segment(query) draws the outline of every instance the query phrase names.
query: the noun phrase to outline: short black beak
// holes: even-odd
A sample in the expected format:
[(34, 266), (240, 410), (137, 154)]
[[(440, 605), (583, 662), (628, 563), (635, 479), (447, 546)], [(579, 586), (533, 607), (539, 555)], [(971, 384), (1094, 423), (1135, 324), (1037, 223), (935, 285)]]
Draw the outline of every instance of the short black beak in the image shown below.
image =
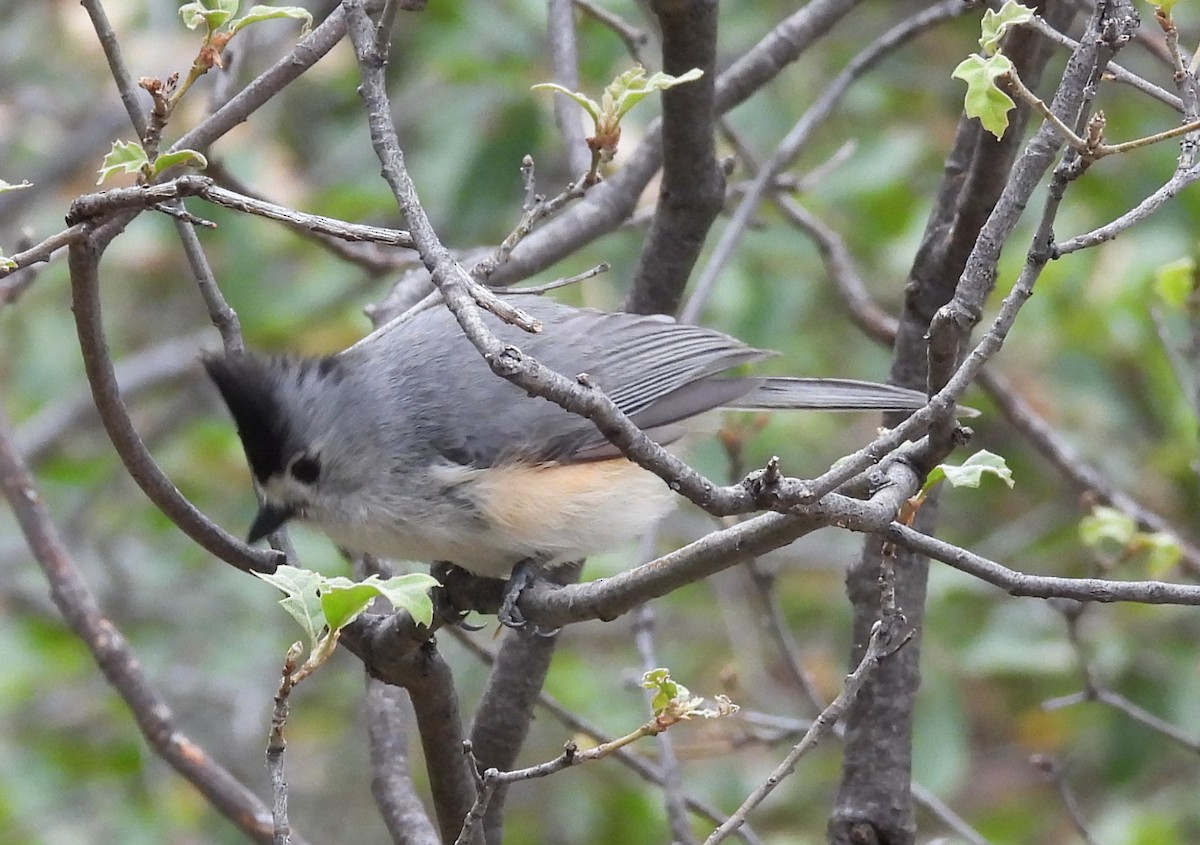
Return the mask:
[(249, 530), (247, 543), (252, 544), (262, 539), (275, 531), (296, 515), (295, 507), (275, 505), (267, 503), (261, 506)]

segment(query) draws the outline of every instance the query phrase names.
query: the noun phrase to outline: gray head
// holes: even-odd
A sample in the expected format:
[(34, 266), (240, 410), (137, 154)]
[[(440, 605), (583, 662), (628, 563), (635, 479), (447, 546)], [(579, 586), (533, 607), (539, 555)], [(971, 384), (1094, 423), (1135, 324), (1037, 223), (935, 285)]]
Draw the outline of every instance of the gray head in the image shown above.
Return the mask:
[(217, 386), (234, 419), (257, 487), (263, 495), (263, 503), (250, 529), (248, 542), (256, 542), (295, 517), (323, 520), (352, 501), (353, 495), (370, 478), (371, 455), (378, 454), (367, 441), (375, 428), (361, 416), (369, 410), (354, 398), (354, 388), (344, 362), (336, 356), (310, 360), (239, 353), (228, 357), (206, 356), (202, 363)]

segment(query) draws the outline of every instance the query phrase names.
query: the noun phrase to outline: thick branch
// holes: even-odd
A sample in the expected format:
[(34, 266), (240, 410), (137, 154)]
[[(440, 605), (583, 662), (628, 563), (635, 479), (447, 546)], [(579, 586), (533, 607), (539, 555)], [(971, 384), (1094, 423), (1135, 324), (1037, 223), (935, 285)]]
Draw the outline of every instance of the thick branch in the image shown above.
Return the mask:
[[(928, 560), (906, 549), (892, 559), (879, 540), (870, 540), (847, 575), (847, 591), (854, 609), (854, 639), (849, 663), (856, 665), (865, 652), (884, 601), (879, 583), (883, 572), (893, 571), (894, 602), (917, 632), (906, 650), (873, 675), (852, 705), (846, 719), (846, 748), (836, 804), (829, 823), (828, 836), (831, 843), (851, 843), (863, 834), (888, 845), (906, 845), (914, 840), (916, 824), (911, 795), (912, 728), (918, 684)], [(932, 380), (926, 365), (927, 335), (933, 317), (959, 286), (959, 277), (981, 229), (1007, 183), (1027, 115), (1024, 109), (1002, 139), (996, 140), (982, 131), (977, 122), (962, 120), (947, 162), (945, 176), (906, 288), (905, 305), (894, 344), (891, 381), (915, 389), (943, 386), (946, 376), (936, 371)], [(1050, 51), (1033, 33), (1019, 31), (1006, 42), (1005, 51), (1021, 70), (1036, 78)], [(936, 523), (936, 502), (927, 502), (916, 518), (929, 531)], [(933, 430), (937, 442), (948, 448), (955, 441), (947, 420)], [(951, 395), (960, 395), (964, 379), (951, 383)]]
[(475, 799), (475, 780), (462, 749), (464, 736), (457, 697), (450, 670), (433, 642), (427, 639), (417, 642), (403, 635), (380, 635), (380, 630), (396, 632), (398, 619), (413, 624), (407, 614), (399, 613), (385, 619), (368, 617), (343, 630), (342, 643), (361, 660), (371, 676), (388, 684), (403, 687), (411, 698), (430, 783), (438, 829), (443, 842), (453, 842)]
[(699, 67), (704, 73), (701, 79), (663, 91), (662, 140), (663, 175), (657, 208), (643, 247), (625, 309), (637, 313), (675, 313), (707, 233), (724, 202), (725, 177), (715, 157), (715, 70), (718, 3), (714, 0), (655, 0), (650, 4), (658, 19), (662, 35), (663, 70), (677, 76)]
[(403, 690), (368, 677), (366, 697), (366, 726), (370, 743), (371, 791), (395, 845), (439, 845), (440, 841), (423, 806), (417, 796), (408, 765), (408, 704)]
[[(615, 175), (589, 191), (587, 197), (524, 240), (508, 261), (491, 279), (492, 284), (505, 285), (514, 283), (544, 269), (622, 224), (632, 213), (644, 189), (657, 172), (662, 161), (661, 123), (655, 123), (648, 130), (642, 143)], [(741, 103), (770, 81), (843, 18), (852, 12), (859, 0), (813, 0), (768, 32), (758, 43), (717, 77), (713, 105), (719, 115)]]

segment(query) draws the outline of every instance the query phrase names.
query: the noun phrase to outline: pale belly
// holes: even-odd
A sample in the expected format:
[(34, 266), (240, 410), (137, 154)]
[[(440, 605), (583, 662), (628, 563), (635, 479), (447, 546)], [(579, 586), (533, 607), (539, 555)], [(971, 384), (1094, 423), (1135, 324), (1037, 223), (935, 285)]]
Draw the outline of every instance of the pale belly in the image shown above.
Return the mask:
[(331, 524), (317, 520), (314, 524), (335, 542), (348, 549), (389, 559), (427, 562), (448, 561), (483, 576), (505, 578), (522, 559), (534, 559), (550, 565), (578, 559), (617, 547), (646, 533), (672, 506), (674, 497), (662, 480), (622, 458), (584, 463), (502, 467), (484, 470), (456, 467), (445, 470), (443, 482), (452, 482), (460, 495), (469, 490), (473, 509), (432, 517)]

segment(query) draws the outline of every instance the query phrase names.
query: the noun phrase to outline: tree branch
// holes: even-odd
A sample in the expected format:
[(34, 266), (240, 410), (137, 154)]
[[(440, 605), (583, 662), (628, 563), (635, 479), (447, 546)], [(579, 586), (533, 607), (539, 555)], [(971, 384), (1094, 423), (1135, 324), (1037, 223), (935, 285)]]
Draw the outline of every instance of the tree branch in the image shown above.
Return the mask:
[(73, 310), (85, 367), (95, 402), (105, 428), (127, 470), (150, 500), (191, 538), (208, 551), (240, 569), (271, 572), (285, 559), (279, 552), (252, 548), (217, 526), (182, 496), (157, 465), (136, 432), (120, 394), (104, 334), (99, 296), (98, 264), (104, 248), (110, 238), (94, 233), (86, 239), (71, 244), (69, 251)]
[(1003, 589), (1012, 596), (1070, 599), (1085, 602), (1105, 603), (1123, 601), (1151, 604), (1166, 604), (1188, 606), (1200, 605), (1200, 586), (1154, 581), (1118, 581), (1102, 579), (1030, 575), (1012, 570), (998, 563), (898, 523), (894, 523), (880, 533), (889, 540)]
[(651, 6), (660, 24), (664, 72), (678, 76), (698, 67), (705, 74), (697, 80), (662, 91), (663, 115), (661, 125), (663, 172), (657, 208), (639, 258), (624, 309), (636, 313), (675, 313), (709, 229), (724, 204), (725, 177), (715, 155), (715, 76), (718, 3), (714, 0), (652, 0)]
[[(49, 585), (52, 598), (63, 618), (91, 653), (102, 673), (124, 702), (151, 748), (204, 795), (214, 808), (254, 841), (268, 845), (273, 842), (271, 812), (254, 794), (215, 761), (178, 727), (167, 703), (147, 679), (141, 665), (118, 629), (104, 615), (91, 591), (65, 549), (33, 479), (16, 450), (7, 418), (0, 410), (0, 486)], [(302, 845), (301, 838), (293, 836), (294, 845)]]
[[(662, 130), (660, 121), (649, 126), (642, 143), (616, 174), (589, 191), (586, 199), (557, 217), (525, 240), (490, 281), (497, 286), (509, 285), (547, 268), (559, 260), (621, 225), (632, 213), (644, 189), (657, 172), (662, 162)], [(735, 107), (769, 82), (855, 8), (860, 0), (813, 0), (772, 29), (754, 46), (717, 77), (713, 103), (716, 113), (721, 114)]]
[(841, 692), (814, 720), (802, 739), (794, 746), (766, 780), (749, 795), (735, 813), (706, 839), (704, 845), (717, 845), (746, 820), (748, 813), (764, 801), (785, 778), (793, 773), (799, 760), (829, 734), (854, 700), (868, 678), (886, 658), (890, 656), (907, 641), (896, 630), (890, 630), (887, 624), (881, 621), (874, 626), (866, 649), (857, 667), (847, 676)]
[(834, 111), (852, 84), (887, 56), (914, 38), (940, 23), (966, 13), (970, 7), (961, 0), (944, 0), (904, 20), (889, 30), (856, 55), (822, 90), (818, 97), (758, 170), (725, 228), (708, 261), (697, 278), (692, 296), (681, 314), (682, 322), (697, 322), (716, 282), (732, 255), (763, 200), (769, 193), (780, 173), (789, 166), (815, 131)]
[(370, 745), (371, 790), (394, 845), (440, 845), (440, 839), (417, 795), (409, 772), (407, 743), (409, 730), (408, 704), (403, 690), (369, 677), (366, 684), (366, 728)]

